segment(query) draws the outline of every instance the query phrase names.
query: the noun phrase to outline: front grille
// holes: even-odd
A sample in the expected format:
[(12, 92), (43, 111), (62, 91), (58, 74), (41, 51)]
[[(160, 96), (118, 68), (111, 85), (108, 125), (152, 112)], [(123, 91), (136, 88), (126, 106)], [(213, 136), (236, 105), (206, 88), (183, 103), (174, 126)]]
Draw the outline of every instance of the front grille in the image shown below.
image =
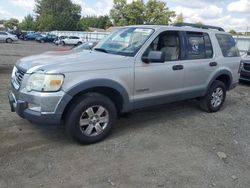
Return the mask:
[(22, 82), (23, 76), (24, 78), (25, 71), (21, 70), (16, 68), (15, 72), (14, 73), (13, 79), (13, 83), (16, 89), (20, 89), (19, 88)]
[(250, 80), (250, 76), (242, 75), (240, 77), (241, 79)]
[(250, 71), (250, 64), (244, 63), (244, 69), (248, 71)]

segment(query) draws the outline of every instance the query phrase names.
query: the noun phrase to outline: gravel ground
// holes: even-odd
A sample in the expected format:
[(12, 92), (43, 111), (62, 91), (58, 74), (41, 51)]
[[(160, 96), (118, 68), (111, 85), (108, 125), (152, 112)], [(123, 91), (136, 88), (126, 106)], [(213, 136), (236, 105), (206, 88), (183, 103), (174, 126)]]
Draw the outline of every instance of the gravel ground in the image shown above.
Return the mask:
[(12, 67), (16, 60), (24, 56), (39, 53), (56, 48), (52, 45), (21, 41), (13, 44), (0, 43), (0, 168), (0, 187), (26, 187), (51, 187), (55, 188), (68, 187), (73, 188), (82, 187), (87, 188), (98, 187), (105, 188), (113, 187), (136, 188), (140, 187), (197, 188), (215, 187), (224, 188), (250, 188), (250, 182), (250, 93), (250, 84), (240, 85), (234, 90), (229, 93), (224, 108), (218, 113), (209, 114), (200, 110), (196, 101), (188, 101), (160, 106), (135, 112), (130, 115), (119, 120), (111, 135), (105, 140), (97, 144), (85, 146), (80, 146), (66, 136), (61, 126), (39, 126), (22, 119), (15, 114), (10, 112), (7, 96), (9, 89), (10, 75)]

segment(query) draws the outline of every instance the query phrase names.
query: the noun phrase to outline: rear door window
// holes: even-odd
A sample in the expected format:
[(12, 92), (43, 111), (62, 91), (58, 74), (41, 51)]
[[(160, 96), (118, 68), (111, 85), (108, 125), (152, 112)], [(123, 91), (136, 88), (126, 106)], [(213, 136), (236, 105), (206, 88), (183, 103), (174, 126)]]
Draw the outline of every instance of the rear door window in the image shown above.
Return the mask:
[(223, 55), (225, 57), (237, 57), (239, 56), (239, 52), (237, 47), (236, 44), (236, 43), (232, 36), (227, 34), (216, 34), (216, 37), (218, 41), (220, 47)]
[(213, 51), (211, 42), (208, 34), (207, 33), (197, 32), (188, 32), (186, 33), (187, 39), (187, 59), (203, 59), (212, 58), (213, 56)]

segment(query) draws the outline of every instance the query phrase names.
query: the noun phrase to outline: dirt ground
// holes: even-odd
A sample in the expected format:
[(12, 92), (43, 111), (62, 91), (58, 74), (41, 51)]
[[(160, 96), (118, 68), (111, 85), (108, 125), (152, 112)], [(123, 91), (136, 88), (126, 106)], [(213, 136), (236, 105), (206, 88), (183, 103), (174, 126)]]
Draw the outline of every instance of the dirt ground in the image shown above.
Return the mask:
[(224, 108), (218, 113), (209, 114), (200, 110), (196, 101), (188, 101), (160, 106), (135, 112), (130, 115), (119, 120), (111, 135), (103, 141), (94, 145), (80, 146), (66, 136), (61, 126), (39, 126), (22, 119), (15, 114), (11, 113), (7, 98), (9, 88), (11, 69), (18, 58), (39, 53), (56, 48), (54, 45), (19, 41), (18, 43), (10, 44), (0, 43), (0, 188), (11, 187), (23, 188), (43, 187), (64, 188), (68, 187), (73, 188), (108, 188), (112, 187), (133, 188), (161, 187), (174, 188), (204, 188), (208, 187), (231, 188), (250, 188), (250, 84), (242, 84), (229, 93)]

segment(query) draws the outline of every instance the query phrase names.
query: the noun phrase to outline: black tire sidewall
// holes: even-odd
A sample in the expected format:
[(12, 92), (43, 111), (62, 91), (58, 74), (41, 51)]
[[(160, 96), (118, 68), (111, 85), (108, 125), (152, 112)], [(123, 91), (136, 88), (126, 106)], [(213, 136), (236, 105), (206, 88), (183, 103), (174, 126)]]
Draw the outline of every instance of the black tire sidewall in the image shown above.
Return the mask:
[(6, 39), (6, 43), (12, 43), (14, 41), (12, 39), (8, 38)]
[[(67, 133), (75, 139), (78, 143), (83, 144), (89, 144), (94, 143), (100, 141), (106, 137), (110, 132), (114, 124), (117, 117), (115, 105), (113, 103), (109, 98), (100, 94), (94, 94), (87, 94), (79, 98), (78, 98), (72, 103), (70, 108), (66, 117), (65, 125)], [(79, 121), (80, 117), (85, 110), (90, 107), (96, 105), (100, 105), (107, 109), (107, 110), (109, 114), (109, 122), (105, 130), (99, 135), (91, 137), (89, 136), (84, 135), (81, 131), (79, 125)]]
[[(226, 98), (226, 88), (224, 83), (220, 81), (218, 81), (216, 80), (211, 86), (208, 93), (206, 97), (206, 104), (209, 112), (216, 112), (220, 110), (224, 103)], [(212, 94), (217, 88), (221, 88), (223, 92), (223, 96), (222, 103), (217, 107), (213, 107), (211, 103), (212, 95)]]

